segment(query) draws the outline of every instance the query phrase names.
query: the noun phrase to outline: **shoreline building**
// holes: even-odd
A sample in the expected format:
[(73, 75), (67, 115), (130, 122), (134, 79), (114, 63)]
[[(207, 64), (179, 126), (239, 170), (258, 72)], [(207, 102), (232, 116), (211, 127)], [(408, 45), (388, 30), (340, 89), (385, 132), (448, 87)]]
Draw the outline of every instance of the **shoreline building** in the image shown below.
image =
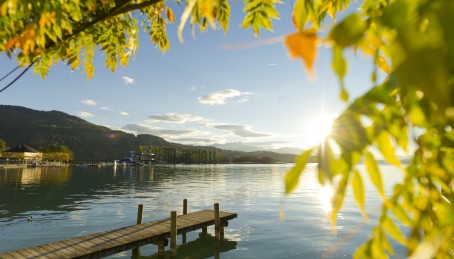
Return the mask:
[(11, 148), (2, 152), (0, 159), (3, 163), (14, 164), (36, 164), (41, 162), (44, 154), (28, 146), (24, 145), (21, 144), (21, 145)]

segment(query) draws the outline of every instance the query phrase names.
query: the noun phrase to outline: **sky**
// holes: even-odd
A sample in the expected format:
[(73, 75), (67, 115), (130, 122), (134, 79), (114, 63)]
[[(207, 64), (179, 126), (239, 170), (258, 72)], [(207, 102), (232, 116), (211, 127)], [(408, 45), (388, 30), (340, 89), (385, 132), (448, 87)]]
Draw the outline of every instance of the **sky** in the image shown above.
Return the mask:
[[(229, 31), (225, 34), (221, 29), (209, 29), (203, 33), (196, 31), (194, 39), (189, 25), (184, 28), (184, 43), (178, 42), (177, 31), (179, 13), (176, 9), (176, 24), (170, 24), (167, 30), (171, 45), (170, 50), (164, 54), (154, 47), (145, 33), (141, 34), (138, 55), (125, 67), (120, 67), (113, 73), (105, 67), (103, 54), (98, 52), (94, 60), (95, 76), (88, 81), (82, 69), (73, 71), (66, 65), (61, 63), (51, 68), (45, 80), (29, 71), (10, 88), (0, 94), (0, 104), (16, 105), (43, 111), (58, 110), (82, 118), (92, 123), (136, 134), (153, 134), (172, 142), (194, 145), (207, 145), (240, 142), (266, 149), (284, 147), (304, 148), (314, 144), (318, 132), (323, 131), (324, 123), (313, 123), (323, 118), (332, 118), (347, 106), (339, 98), (339, 83), (331, 68), (331, 49), (320, 45), (315, 64), (315, 78), (309, 78), (301, 60), (290, 58), (282, 40), (285, 35), (296, 32), (290, 18), (291, 1), (277, 6), (282, 18), (273, 22), (273, 32), (263, 31), (257, 38), (251, 29), (239, 28), (243, 18), (243, 1), (231, 2), (232, 12)], [(371, 88), (370, 76), (372, 72), (372, 61), (360, 54), (348, 52), (349, 70), (345, 83), (351, 97), (358, 96)], [(0, 55), (0, 77), (18, 65), (4, 55)]]

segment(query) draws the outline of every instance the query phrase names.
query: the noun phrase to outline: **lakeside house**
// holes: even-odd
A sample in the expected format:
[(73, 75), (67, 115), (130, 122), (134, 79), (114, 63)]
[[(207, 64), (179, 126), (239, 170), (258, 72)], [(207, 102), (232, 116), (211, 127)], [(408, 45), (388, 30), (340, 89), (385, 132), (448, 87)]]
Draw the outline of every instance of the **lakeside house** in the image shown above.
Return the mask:
[(21, 145), (11, 148), (2, 152), (0, 157), (1, 163), (6, 164), (36, 164), (41, 162), (44, 154), (28, 146), (24, 145), (21, 144)]

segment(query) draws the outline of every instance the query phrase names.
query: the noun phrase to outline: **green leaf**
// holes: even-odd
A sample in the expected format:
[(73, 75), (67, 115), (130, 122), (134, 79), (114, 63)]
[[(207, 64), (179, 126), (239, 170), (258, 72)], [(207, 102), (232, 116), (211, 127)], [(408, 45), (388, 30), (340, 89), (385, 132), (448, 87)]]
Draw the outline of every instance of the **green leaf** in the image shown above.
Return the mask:
[(347, 70), (347, 64), (345, 59), (343, 56), (343, 48), (342, 48), (338, 46), (334, 46), (332, 49), (333, 53), (332, 66), (333, 70), (335, 71), (337, 75), (341, 80), (345, 77)]
[(358, 170), (355, 169), (353, 175), (352, 181), (352, 185), (356, 202), (361, 211), (363, 217), (366, 219), (368, 218), (367, 214), (364, 207), (365, 197), (363, 181), (361, 175)]
[(294, 167), (286, 174), (285, 179), (285, 193), (288, 194), (292, 192), (297, 186), (299, 181), (300, 176), (309, 160), (311, 154), (313, 150), (312, 148), (307, 150), (297, 157), (295, 163)]
[(347, 17), (342, 21), (333, 27), (329, 34), (329, 39), (333, 40), (335, 44), (343, 48), (356, 44), (363, 38), (366, 29), (366, 25), (364, 21), (357, 13), (353, 13)]
[(378, 167), (377, 163), (375, 159), (371, 153), (366, 151), (365, 154), (365, 164), (371, 180), (374, 185), (375, 185), (381, 197), (384, 198), (384, 189), (381, 174)]
[(404, 235), (402, 233), (399, 227), (385, 214), (381, 219), (381, 224), (388, 234), (392, 237), (397, 241), (403, 245), (406, 245), (406, 239)]

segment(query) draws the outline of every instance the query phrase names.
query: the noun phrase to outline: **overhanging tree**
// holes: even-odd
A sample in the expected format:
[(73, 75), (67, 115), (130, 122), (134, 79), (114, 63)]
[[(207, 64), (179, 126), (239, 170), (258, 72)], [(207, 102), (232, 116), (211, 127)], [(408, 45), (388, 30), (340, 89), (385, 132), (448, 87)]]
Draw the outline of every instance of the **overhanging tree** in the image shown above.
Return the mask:
[[(286, 176), (286, 193), (290, 192), (295, 188), (307, 162), (312, 154), (317, 154), (319, 179), (322, 184), (331, 184), (334, 188), (332, 223), (340, 208), (348, 186), (353, 188), (355, 198), (362, 213), (366, 217), (363, 179), (357, 168), (359, 162), (364, 160), (369, 176), (384, 201), (379, 223), (374, 229), (371, 239), (358, 249), (356, 257), (384, 257), (394, 252), (388, 241), (388, 235), (407, 247), (409, 255), (435, 256), (441, 258), (454, 256), (454, 210), (453, 206), (454, 140), (454, 0), (363, 0), (360, 10), (354, 10), (346, 18), (331, 23), (337, 13), (352, 5), (349, 0), (295, 0), (292, 17), (297, 32), (286, 37), (285, 42), (292, 56), (301, 57), (311, 74), (316, 51), (320, 43), (332, 49), (332, 69), (338, 76), (340, 84), (340, 98), (349, 103), (348, 107), (334, 122), (332, 133), (321, 145), (307, 150), (297, 158), (295, 166)], [(145, 27), (153, 43), (164, 52), (170, 47), (166, 32), (166, 24), (174, 21), (174, 14), (167, 1), (90, 0), (86, 1), (40, 1), (8, 0), (0, 2), (0, 51), (17, 61), (19, 65), (29, 68), (34, 65), (35, 72), (44, 77), (52, 64), (63, 60), (74, 69), (82, 65), (89, 78), (94, 74), (92, 60), (97, 48), (106, 54), (106, 67), (114, 71), (118, 64), (126, 65), (137, 49), (139, 29)], [(188, 21), (193, 26), (199, 26), (202, 31), (209, 26), (227, 29), (230, 10), (228, 0), (187, 0), (185, 4), (178, 29), (180, 37), (184, 26)], [(368, 93), (350, 102), (344, 80), (348, 69), (344, 51), (353, 51), (371, 56), (374, 67)], [(257, 34), (263, 29), (272, 29), (272, 20), (279, 16), (275, 6), (280, 0), (245, 0), (245, 16), (242, 26), (253, 30)], [(379, 166), (370, 150), (375, 147), (389, 163), (401, 169), (404, 175), (403, 181), (395, 185), (391, 196), (385, 196)], [(402, 165), (396, 155), (396, 148), (408, 150), (412, 135), (417, 147), (408, 166)], [(394, 218), (410, 229), (409, 235), (403, 235)], [(321, 26), (325, 21), (329, 21), (327, 37)], [(386, 73), (386, 80), (378, 81), (377, 73)], [(340, 150), (339, 154), (332, 149)]]

